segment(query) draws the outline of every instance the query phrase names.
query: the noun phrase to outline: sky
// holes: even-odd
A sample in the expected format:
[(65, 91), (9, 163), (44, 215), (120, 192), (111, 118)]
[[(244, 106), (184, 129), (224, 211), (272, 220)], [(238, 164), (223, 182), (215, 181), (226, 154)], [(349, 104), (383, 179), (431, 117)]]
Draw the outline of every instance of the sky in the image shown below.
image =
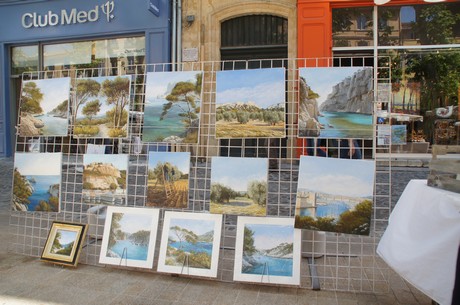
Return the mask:
[(285, 68), (272, 68), (270, 69), (256, 69), (242, 70), (218, 71), (216, 75), (216, 104), (221, 104), (252, 101), (263, 108), (280, 103), (284, 104), (285, 100)]
[(128, 166), (128, 156), (125, 154), (85, 154), (83, 157), (83, 162), (84, 166), (85, 166), (93, 162), (97, 162), (110, 163), (114, 165), (118, 170), (126, 170)]
[(375, 166), (375, 162), (370, 160), (364, 160), (342, 159), (305, 156), (301, 156), (298, 183), (298, 188), (316, 192), (320, 192), (334, 195), (338, 195), (354, 197), (364, 197), (373, 196)]
[[(170, 220), (170, 228), (174, 226), (178, 226), (182, 228), (184, 228), (193, 232), (198, 235), (201, 235), (210, 231), (213, 231), (214, 229), (215, 222), (210, 220), (193, 219), (179, 218), (175, 218), (172, 216)], [(169, 235), (174, 236), (170, 230)]]
[[(105, 114), (108, 110), (112, 110), (114, 107), (114, 105), (107, 105), (106, 102), (106, 97), (104, 96), (100, 96), (100, 95), (96, 97), (92, 97), (86, 101), (89, 102), (98, 99), (101, 103), (101, 109), (97, 115), (96, 116), (106, 115)], [(94, 80), (98, 82), (102, 85), (103, 82), (107, 79), (113, 80), (113, 79), (117, 77), (118, 76), (107, 76), (103, 77), (99, 77), (85, 78)], [(86, 103), (81, 105), (80, 105), (78, 110), (77, 117), (78, 118), (82, 118), (86, 117), (82, 114), (82, 110)], [(131, 79), (131, 76), (126, 76), (120, 76), (122, 77), (126, 77), (130, 79)], [(124, 108), (126, 110), (130, 109), (129, 108), (129, 103), (128, 106)]]
[(271, 249), (277, 246), (282, 243), (292, 243), (294, 236), (294, 227), (292, 226), (263, 224), (246, 224), (245, 227), (252, 230), (254, 233), (254, 244), (257, 249)]
[(319, 106), (325, 101), (327, 97), (332, 91), (333, 86), (339, 83), (359, 70), (367, 67), (335, 67), (323, 68), (300, 68), (300, 76), (305, 78), (307, 84), (313, 91), (319, 95), (317, 101)]
[(196, 74), (202, 73), (202, 71), (181, 71), (179, 72), (148, 72), (146, 80), (146, 93), (145, 91), (146, 101), (149, 99), (155, 98), (160, 95), (164, 95), (169, 83), (176, 83), (182, 81), (193, 81), (194, 84), (196, 80)]
[(188, 174), (190, 170), (190, 152), (149, 152), (149, 158), (148, 165), (149, 169), (154, 169), (159, 162), (164, 162), (162, 163), (168, 162), (177, 167), (183, 174)]
[(15, 153), (14, 165), (19, 171), (23, 175), (61, 175), (61, 167), (62, 153)]
[(66, 77), (67, 78), (56, 78), (50, 79), (32, 80), (26, 82), (35, 82), (37, 86), (43, 94), (43, 98), (40, 105), (44, 112), (46, 113), (52, 110), (65, 100), (69, 100), (70, 90), (70, 78)]
[(219, 183), (231, 188), (236, 191), (247, 191), (247, 186), (248, 182), (255, 180), (267, 182), (268, 168), (268, 159), (264, 158), (243, 158), (221, 157), (213, 157), (211, 162), (211, 183)]
[(77, 233), (78, 232), (73, 231), (58, 229), (60, 230), (56, 230), (61, 233), (61, 237), (59, 240), (60, 244), (63, 245), (69, 244), (70, 242), (75, 241)]
[(140, 214), (138, 213), (134, 214), (126, 213), (122, 213), (123, 215), (122, 219), (120, 220), (121, 230), (128, 233), (134, 233), (141, 230), (151, 231), (152, 229), (153, 215), (149, 214)]

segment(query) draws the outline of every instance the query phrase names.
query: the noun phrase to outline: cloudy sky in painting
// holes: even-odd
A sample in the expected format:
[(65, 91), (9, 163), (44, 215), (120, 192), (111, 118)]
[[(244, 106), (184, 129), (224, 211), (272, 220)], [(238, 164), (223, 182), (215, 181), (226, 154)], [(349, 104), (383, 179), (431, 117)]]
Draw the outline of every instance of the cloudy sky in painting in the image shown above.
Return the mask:
[(189, 82), (196, 83), (196, 75), (203, 72), (199, 71), (178, 71), (176, 72), (148, 72), (146, 80), (146, 90), (145, 92), (146, 100), (157, 98), (159, 96), (163, 96), (167, 91), (168, 87), (173, 87), (176, 83), (181, 82)]
[[(176, 226), (189, 230), (198, 235), (201, 235), (214, 230), (215, 222), (210, 220), (193, 219), (179, 218), (174, 218), (174, 216), (172, 216), (170, 220), (170, 224), (169, 226), (170, 228)], [(176, 239), (177, 238), (173, 232), (169, 230), (169, 236), (170, 236)]]
[(141, 230), (150, 231), (152, 230), (153, 216), (150, 214), (131, 213), (121, 213), (123, 216), (119, 223), (122, 231), (129, 233), (133, 233), (137, 232)]
[(159, 162), (163, 163), (168, 162), (176, 166), (183, 174), (188, 174), (190, 170), (190, 152), (149, 152), (149, 156), (148, 167), (153, 170)]
[(285, 98), (285, 68), (272, 68), (270, 69), (258, 69), (240, 70), (218, 71), (216, 75), (216, 104), (221, 104), (243, 102), (255, 102), (259, 107), (264, 108), (280, 103), (284, 104)]
[(299, 189), (335, 195), (340, 195), (354, 197), (364, 197), (373, 196), (375, 166), (375, 162), (370, 160), (337, 159), (332, 158), (301, 156), (299, 173), (298, 186)]
[(62, 153), (15, 153), (14, 165), (22, 175), (61, 175), (61, 167)]
[(294, 238), (294, 227), (292, 226), (279, 225), (263, 224), (247, 224), (244, 226), (254, 232), (254, 245), (257, 249), (262, 250), (271, 249), (277, 246), (282, 243), (292, 243)]
[(64, 101), (69, 99), (70, 89), (70, 78), (57, 78), (51, 79), (31, 80), (24, 83), (35, 82), (40, 91), (43, 95), (43, 98), (40, 105), (44, 112), (46, 113), (52, 110)]

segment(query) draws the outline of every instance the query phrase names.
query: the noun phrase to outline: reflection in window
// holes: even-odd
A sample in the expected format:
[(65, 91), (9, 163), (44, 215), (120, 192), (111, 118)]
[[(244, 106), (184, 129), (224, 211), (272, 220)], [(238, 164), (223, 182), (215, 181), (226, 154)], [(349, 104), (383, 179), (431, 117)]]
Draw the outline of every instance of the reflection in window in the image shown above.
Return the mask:
[(365, 30), (367, 26), (367, 19), (365, 15), (360, 15), (359, 17), (358, 15), (357, 22), (357, 29), (360, 30)]
[(12, 59), (11, 68), (12, 69), (11, 74), (16, 75), (22, 74), (24, 72), (33, 71), (37, 71), (38, 69), (39, 60), (38, 45), (34, 45), (32, 46), (27, 46), (13, 47), (11, 50), (11, 55)]
[(362, 7), (360, 8), (348, 8), (332, 9), (332, 16), (333, 45), (333, 47), (350, 47), (367, 45), (368, 46), (373, 46), (372, 17), (373, 7)]

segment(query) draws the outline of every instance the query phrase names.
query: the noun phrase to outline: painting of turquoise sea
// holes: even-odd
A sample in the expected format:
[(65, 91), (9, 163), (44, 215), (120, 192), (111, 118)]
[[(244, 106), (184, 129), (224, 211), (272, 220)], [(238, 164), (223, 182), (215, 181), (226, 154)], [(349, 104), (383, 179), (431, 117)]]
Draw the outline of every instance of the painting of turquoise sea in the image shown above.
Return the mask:
[(57, 212), (60, 210), (61, 165), (62, 157), (62, 153), (15, 153), (13, 181), (13, 191), (12, 210), (17, 211)]
[(107, 213), (99, 262), (103, 264), (109, 264), (136, 267), (145, 268), (152, 268), (154, 256), (155, 245), (159, 214), (159, 209), (153, 209), (126, 207), (120, 207), (108, 206)]
[(163, 231), (161, 242), (158, 266), (158, 271), (162, 272), (182, 274), (210, 277), (217, 277), (217, 267), (219, 255), (220, 240), (222, 221), (222, 215), (195, 213), (177, 212), (165, 211)]
[(234, 277), (234, 281), (242, 281), (296, 285), (300, 284), (300, 230), (294, 229), (294, 220), (291, 218), (281, 218), (265, 217), (263, 218), (238, 216), (235, 256)]
[(369, 235), (372, 212), (375, 175), (375, 160), (342, 159), (306, 156), (301, 156), (300, 162), (295, 214), (295, 228), (361, 235)]
[(70, 78), (57, 78), (34, 80), (24, 81), (22, 85), (21, 92), (19, 123), (19, 135), (24, 137), (29, 136), (66, 136), (68, 133), (68, 120), (70, 85)]
[(199, 135), (202, 80), (203, 75), (202, 71), (179, 71), (177, 72), (148, 72), (146, 78), (146, 85), (144, 114), (142, 138), (142, 142), (194, 143), (197, 143)]

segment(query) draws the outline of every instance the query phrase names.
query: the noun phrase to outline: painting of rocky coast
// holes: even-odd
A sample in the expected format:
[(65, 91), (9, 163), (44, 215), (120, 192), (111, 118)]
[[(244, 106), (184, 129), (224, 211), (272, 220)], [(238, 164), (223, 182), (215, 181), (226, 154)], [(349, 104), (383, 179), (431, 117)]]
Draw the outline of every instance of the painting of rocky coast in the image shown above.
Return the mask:
[(285, 68), (272, 68), (270, 69), (234, 70), (224, 71), (218, 71), (216, 75), (216, 138), (285, 138)]
[(152, 268), (153, 262), (159, 213), (159, 209), (151, 209), (127, 207), (120, 207), (108, 206), (107, 213), (103, 237), (99, 262), (103, 264), (107, 264), (146, 268)]
[(352, 138), (371, 139), (373, 135), (373, 71), (371, 67), (331, 67), (327, 68), (299, 68), (300, 75), (299, 84), (299, 102), (298, 133), (299, 137), (344, 138)]
[(145, 102), (142, 141), (148, 142), (189, 143), (197, 143), (199, 131), (200, 119), (202, 80), (203, 75), (201, 71), (180, 71), (176, 72), (151, 72), (147, 73), (146, 81)]
[(127, 196), (126, 192), (127, 176), (128, 156), (123, 154), (112, 155), (96, 154), (84, 154), (83, 159), (84, 166), (83, 173), (83, 187), (82, 194), (84, 203), (91, 204), (121, 205), (125, 205)]
[(60, 208), (61, 161), (62, 159), (62, 153), (15, 153), (14, 160), (13, 187), (12, 211), (19, 211), (59, 212)]
[(66, 136), (68, 133), (68, 115), (69, 105), (68, 105), (70, 90), (70, 78), (54, 78), (52, 79), (46, 79), (23, 81), (21, 92), (19, 123), (19, 135), (24, 137), (43, 136)]
[(235, 255), (234, 280), (298, 285), (300, 281), (300, 231), (294, 229), (293, 219), (289, 218), (274, 218), (238, 217), (237, 232), (237, 237)]

